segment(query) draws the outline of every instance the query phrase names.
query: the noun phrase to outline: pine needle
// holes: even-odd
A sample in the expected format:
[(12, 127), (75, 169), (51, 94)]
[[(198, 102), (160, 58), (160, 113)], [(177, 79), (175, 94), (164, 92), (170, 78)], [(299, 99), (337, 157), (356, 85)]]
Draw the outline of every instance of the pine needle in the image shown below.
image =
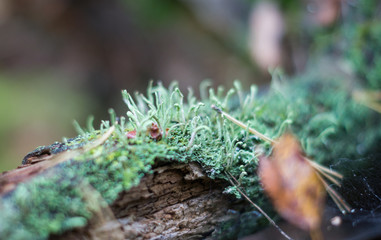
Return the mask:
[(258, 137), (263, 140), (272, 143), (270, 144), (274, 144), (277, 142), (272, 139), (264, 135), (256, 130), (252, 128), (249, 128), (247, 125), (233, 117), (227, 113), (221, 110), (221, 109), (214, 105), (210, 106), (220, 114), (225, 117), (229, 120), (241, 127), (245, 129), (248, 129), (250, 132)]
[(351, 212), (351, 208), (337, 192), (328, 185), (328, 184), (319, 173), (320, 172), (317, 172), (317, 176), (319, 177), (325, 188), (328, 193), (340, 210), (343, 214), (348, 213), (346, 212)]

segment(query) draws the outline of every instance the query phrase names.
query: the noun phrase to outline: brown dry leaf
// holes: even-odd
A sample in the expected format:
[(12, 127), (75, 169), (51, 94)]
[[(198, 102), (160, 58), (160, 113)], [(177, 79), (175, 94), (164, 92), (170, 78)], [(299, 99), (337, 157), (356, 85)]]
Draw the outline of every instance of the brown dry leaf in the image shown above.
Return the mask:
[(325, 188), (315, 170), (305, 158), (298, 141), (293, 135), (287, 133), (280, 138), (273, 146), (273, 155), (269, 158), (261, 156), (258, 170), (264, 189), (271, 199), (278, 213), (288, 221), (305, 230), (313, 232), (319, 229), (320, 227), (326, 194)]
[[(210, 106), (224, 117), (241, 127), (247, 130), (261, 139), (272, 144), (273, 148), (273, 153), (272, 157), (268, 158), (264, 156), (260, 157), (258, 172), (265, 190), (272, 200), (279, 214), (283, 216), (288, 221), (305, 230), (310, 231), (311, 238), (315, 240), (322, 239), (320, 228), (326, 193), (328, 193), (339, 208), (343, 213), (352, 212), (351, 208), (337, 192), (329, 186), (328, 181), (340, 187), (340, 180), (344, 178), (340, 173), (323, 166), (305, 157), (297, 139), (291, 134), (287, 133), (275, 141), (231, 116), (214, 105)], [(255, 207), (287, 238), (290, 239), (270, 218), (237, 187), (237, 190)], [(236, 183), (229, 179), (233, 186), (237, 186), (238, 182), (229, 172), (230, 178), (235, 179)], [(376, 94), (375, 97), (381, 99), (381, 94)]]

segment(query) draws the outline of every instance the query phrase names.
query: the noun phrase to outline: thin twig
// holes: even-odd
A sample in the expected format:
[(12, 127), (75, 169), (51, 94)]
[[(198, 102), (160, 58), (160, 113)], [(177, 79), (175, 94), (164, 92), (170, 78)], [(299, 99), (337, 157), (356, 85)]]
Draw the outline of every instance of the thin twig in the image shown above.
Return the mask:
[(341, 183), (337, 180), (331, 176), (320, 169), (319, 168), (315, 168), (316, 170), (330, 181), (334, 184), (338, 186), (339, 187), (341, 187)]
[(325, 177), (333, 183), (338, 186), (341, 187), (341, 183), (336, 179), (333, 177), (336, 177), (340, 179), (344, 178), (343, 177), (341, 174), (335, 171), (329, 169), (319, 164), (314, 162), (311, 160), (307, 158), (304, 158), (316, 171)]
[(327, 183), (317, 171), (317, 175), (323, 184), (325, 188), (328, 193), (342, 212), (344, 214), (347, 212), (351, 212), (351, 208), (336, 191), (330, 187)]
[(340, 179), (344, 178), (343, 177), (343, 175), (326, 167), (323, 166), (307, 158), (304, 159), (306, 160), (316, 169), (322, 170), (323, 171)]
[[(266, 217), (271, 224), (287, 239), (292, 240), (292, 238), (285, 233), (267, 214), (256, 204), (238, 187), (238, 183), (237, 178), (236, 180), (234, 176), (232, 176), (230, 172), (226, 172), (228, 176), (227, 175), (228, 179), (232, 185), (236, 187), (240, 194), (244, 196), (246, 200), (256, 208), (262, 215)], [(237, 184), (234, 183), (231, 179), (231, 178), (235, 180)]]
[(248, 129), (250, 132), (258, 137), (263, 140), (272, 143), (270, 144), (275, 144), (276, 142), (276, 141), (266, 136), (254, 129), (247, 126), (247, 125), (233, 117), (227, 113), (221, 110), (221, 109), (214, 105), (211, 106), (211, 107), (223, 116), (224, 116), (229, 120), (241, 127), (245, 129)]

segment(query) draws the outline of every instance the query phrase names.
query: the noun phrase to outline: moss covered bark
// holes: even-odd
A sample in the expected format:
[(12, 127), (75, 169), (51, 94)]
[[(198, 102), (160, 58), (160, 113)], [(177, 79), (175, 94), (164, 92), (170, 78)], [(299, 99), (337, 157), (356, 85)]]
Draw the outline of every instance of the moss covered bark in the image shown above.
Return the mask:
[[(86, 130), (81, 128), (81, 135), (74, 139), (47, 147), (41, 147), (27, 156), (23, 163), (35, 165), (32, 160), (43, 155), (51, 155), (53, 159), (63, 151), (73, 151), (89, 144), (107, 131), (111, 125), (115, 125), (115, 130), (105, 143), (80, 154), (42, 172), (17, 185), (13, 191), (5, 191), (7, 172), (1, 176), (2, 191), (0, 225), (1, 238), (12, 239), (46, 239), (52, 234), (59, 234), (71, 229), (86, 226), (103, 203), (112, 204), (121, 192), (126, 191), (139, 184), (143, 176), (153, 174), (152, 165), (159, 163), (184, 163), (197, 162), (210, 180), (226, 181), (225, 188), (219, 191), (241, 198), (235, 187), (228, 185), (224, 172), (228, 171), (236, 177), (249, 197), (265, 209), (271, 208), (270, 203), (264, 198), (257, 174), (258, 154), (271, 151), (271, 146), (222, 118), (209, 107), (214, 104), (229, 112), (234, 116), (272, 138), (276, 138), (289, 129), (296, 134), (309, 157), (325, 165), (333, 164), (340, 158), (356, 159), (378, 151), (381, 138), (380, 118), (379, 114), (354, 101), (351, 96), (352, 86), (342, 79), (331, 77), (322, 78), (316, 75), (310, 75), (293, 81), (276, 78), (270, 91), (264, 95), (258, 96), (256, 87), (252, 86), (249, 92), (243, 91), (239, 83), (235, 82), (235, 88), (225, 93), (221, 87), (216, 90), (201, 85), (201, 96), (207, 96), (198, 101), (190, 92), (186, 99), (174, 83), (167, 89), (160, 85), (149, 87), (146, 97), (138, 93), (134, 98), (124, 90), (123, 97), (128, 107), (127, 117), (116, 117), (112, 110), (110, 121), (104, 121), (99, 130), (95, 130), (90, 123)], [(91, 185), (104, 200), (94, 205), (94, 201), (88, 201), (81, 186)], [(152, 123), (156, 123), (161, 132), (162, 138), (152, 138), (149, 130)], [(135, 129), (137, 133), (134, 138), (128, 138), (126, 134)]]

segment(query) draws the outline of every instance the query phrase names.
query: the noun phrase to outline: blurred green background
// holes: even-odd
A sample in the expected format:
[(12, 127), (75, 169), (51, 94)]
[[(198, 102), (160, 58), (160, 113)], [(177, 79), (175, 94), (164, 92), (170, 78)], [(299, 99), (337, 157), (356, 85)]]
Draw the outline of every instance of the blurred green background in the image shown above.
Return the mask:
[(380, 5), (377, 1), (313, 0), (288, 1), (222, 0), (141, 0), (137, 1), (127, 0), (0, 0), (0, 172), (20, 165), (22, 158), (39, 145), (48, 145), (65, 137), (76, 136), (72, 123), (75, 118), (82, 126), (89, 115), (94, 115), (97, 123), (102, 119), (108, 119), (107, 108), (116, 108), (118, 114), (124, 114), (126, 110), (120, 96), (120, 89), (144, 92), (149, 80), (162, 81), (166, 86), (173, 80), (179, 81), (180, 87), (186, 93), (188, 86), (197, 89), (203, 79), (211, 79), (214, 86), (221, 85), (230, 87), (235, 79), (241, 80), (244, 86), (251, 84), (265, 85), (271, 79), (267, 68), (280, 67), (290, 76), (303, 72), (310, 59), (326, 54), (333, 58), (345, 58), (360, 79), (374, 79), (373, 87), (378, 89), (378, 71), (371, 70), (381, 62), (372, 51), (364, 57), (363, 50), (369, 47), (368, 41), (372, 42), (371, 49), (381, 49), (379, 19)]

